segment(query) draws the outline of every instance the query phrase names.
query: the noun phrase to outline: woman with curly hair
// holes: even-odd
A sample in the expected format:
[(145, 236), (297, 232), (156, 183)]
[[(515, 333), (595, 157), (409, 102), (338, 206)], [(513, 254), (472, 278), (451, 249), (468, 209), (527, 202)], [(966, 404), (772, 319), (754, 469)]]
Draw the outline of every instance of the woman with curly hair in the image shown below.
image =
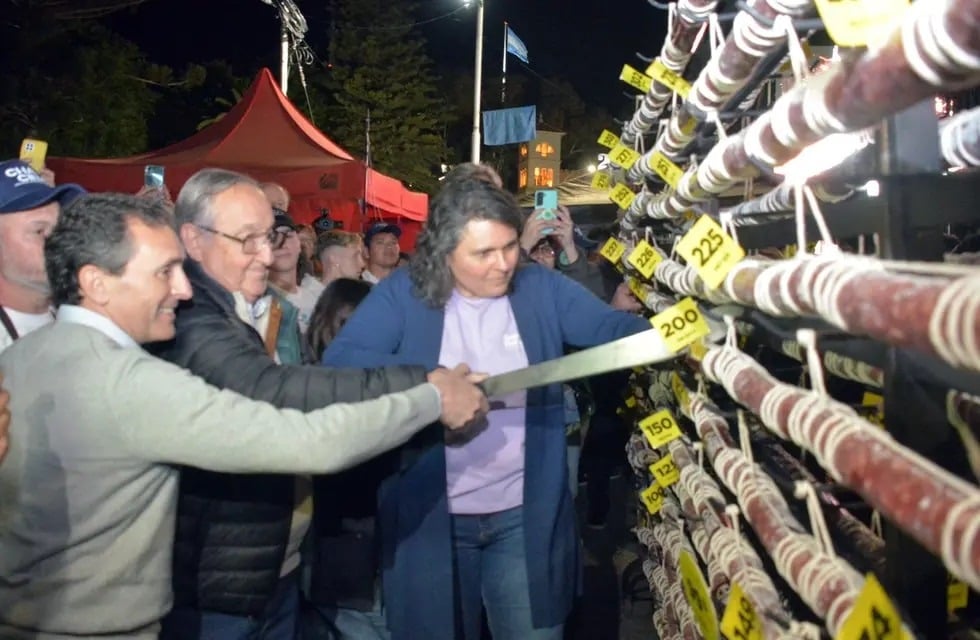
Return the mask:
[[(463, 441), (446, 442), (437, 430), (402, 451), (400, 468), (382, 486), (378, 502), (387, 625), (395, 640), (422, 638), (429, 640), (480, 639), (482, 608), (486, 609), (490, 629), (496, 640), (560, 640), (580, 582), (579, 544), (575, 528), (575, 511), (567, 480), (564, 403), (560, 384), (493, 398), (486, 421)], [(565, 344), (586, 348), (650, 328), (644, 319), (613, 310), (571, 279), (536, 264), (521, 264), (519, 246), (523, 217), (514, 197), (479, 175), (450, 179), (434, 199), (409, 269), (400, 269), (377, 285), (324, 353), (324, 363), (333, 366), (376, 366), (410, 362), (431, 368), (467, 362), (473, 370), (495, 375), (562, 356)]]

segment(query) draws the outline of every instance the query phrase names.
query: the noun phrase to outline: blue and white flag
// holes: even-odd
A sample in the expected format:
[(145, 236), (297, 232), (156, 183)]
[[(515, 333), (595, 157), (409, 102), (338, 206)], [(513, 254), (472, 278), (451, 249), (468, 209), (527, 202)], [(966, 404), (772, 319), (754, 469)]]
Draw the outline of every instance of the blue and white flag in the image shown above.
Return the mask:
[(529, 141), (536, 137), (536, 107), (532, 106), (487, 111), (483, 111), (484, 144), (488, 146), (496, 146)]
[(506, 28), (506, 40), (505, 44), (506, 52), (513, 55), (526, 64), (529, 64), (528, 53), (527, 47), (523, 42), (508, 25)]

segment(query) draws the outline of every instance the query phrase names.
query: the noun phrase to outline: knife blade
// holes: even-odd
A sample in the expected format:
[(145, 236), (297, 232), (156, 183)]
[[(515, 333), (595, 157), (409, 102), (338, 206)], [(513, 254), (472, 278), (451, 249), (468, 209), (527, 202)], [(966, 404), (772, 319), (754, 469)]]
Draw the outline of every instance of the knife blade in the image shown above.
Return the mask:
[(526, 389), (574, 380), (617, 370), (667, 361), (678, 355), (667, 348), (662, 336), (656, 328), (572, 354), (509, 372), (489, 377), (478, 385), (489, 398)]

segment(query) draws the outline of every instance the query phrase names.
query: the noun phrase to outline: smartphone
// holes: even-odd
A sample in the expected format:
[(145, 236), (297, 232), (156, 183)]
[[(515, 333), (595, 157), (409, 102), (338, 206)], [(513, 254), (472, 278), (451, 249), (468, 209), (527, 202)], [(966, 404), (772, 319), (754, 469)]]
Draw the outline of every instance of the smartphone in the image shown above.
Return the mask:
[(540, 209), (549, 210), (553, 212), (558, 208), (558, 191), (554, 189), (546, 189), (542, 190), (537, 190), (535, 194), (535, 209)]
[(164, 186), (164, 167), (157, 165), (146, 165), (144, 172), (144, 185), (153, 188), (159, 188)]
[(23, 161), (27, 162), (35, 171), (40, 172), (45, 168), (45, 162), (48, 145), (47, 141), (29, 138), (25, 138), (22, 142), (20, 150), (19, 158)]
[[(554, 189), (545, 189), (543, 190), (537, 190), (535, 194), (535, 207), (537, 218), (543, 220), (553, 220), (557, 219), (558, 198), (558, 191)], [(549, 227), (541, 230), (542, 235), (550, 235), (554, 233), (554, 229)]]

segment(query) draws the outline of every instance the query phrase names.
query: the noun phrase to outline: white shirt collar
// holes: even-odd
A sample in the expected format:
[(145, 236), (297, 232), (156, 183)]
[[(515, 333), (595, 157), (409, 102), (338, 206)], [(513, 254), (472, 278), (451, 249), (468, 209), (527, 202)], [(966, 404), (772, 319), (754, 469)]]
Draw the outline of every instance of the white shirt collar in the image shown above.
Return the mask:
[(81, 325), (96, 329), (124, 348), (139, 348), (140, 346), (133, 338), (106, 316), (80, 306), (72, 305), (61, 305), (58, 309), (56, 315), (57, 322), (63, 322)]

